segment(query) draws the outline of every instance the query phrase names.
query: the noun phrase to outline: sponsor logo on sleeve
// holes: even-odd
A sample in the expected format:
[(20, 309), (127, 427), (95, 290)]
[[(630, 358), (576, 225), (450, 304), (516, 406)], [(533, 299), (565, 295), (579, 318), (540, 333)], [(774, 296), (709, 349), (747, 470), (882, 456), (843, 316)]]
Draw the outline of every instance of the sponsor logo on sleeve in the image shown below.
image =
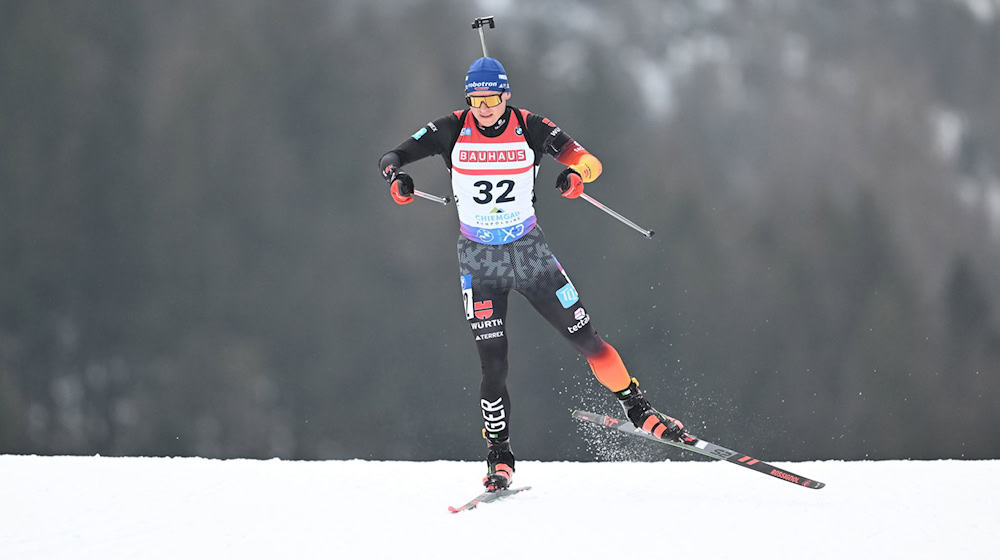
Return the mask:
[(411, 136), (414, 140), (419, 140), (422, 136), (426, 134), (427, 130), (426, 126), (421, 128)]

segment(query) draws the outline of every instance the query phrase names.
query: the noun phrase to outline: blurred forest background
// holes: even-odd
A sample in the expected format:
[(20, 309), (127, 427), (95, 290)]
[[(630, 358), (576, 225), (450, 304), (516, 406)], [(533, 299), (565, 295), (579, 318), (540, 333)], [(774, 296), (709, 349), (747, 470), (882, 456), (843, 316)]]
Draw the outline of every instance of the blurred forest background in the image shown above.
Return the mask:
[[(658, 233), (649, 241), (583, 202), (561, 199), (552, 187), (560, 166), (547, 157), (537, 182), (539, 220), (603, 336), (616, 346), (656, 406), (713, 440), (772, 459), (1000, 457), (1000, 3), (995, 0), (514, 1), (209, 0), (59, 2), (2, 0), (0, 15), (0, 453), (480, 460), (479, 363), (462, 311), (455, 252), (456, 210), (423, 201), (397, 207), (377, 171), (377, 159), (431, 119), (462, 107), (464, 70), (481, 53), (472, 18), (495, 15), (487, 43), (509, 72), (515, 104), (551, 118), (604, 162), (605, 173), (587, 192)], [(509, 321), (514, 446), (520, 459), (591, 459), (596, 455), (568, 412), (581, 405), (613, 412), (617, 406), (569, 346), (515, 294)], [(421, 189), (443, 195), (451, 188), (438, 158), (408, 167)], [(650, 446), (639, 457), (663, 457)]]

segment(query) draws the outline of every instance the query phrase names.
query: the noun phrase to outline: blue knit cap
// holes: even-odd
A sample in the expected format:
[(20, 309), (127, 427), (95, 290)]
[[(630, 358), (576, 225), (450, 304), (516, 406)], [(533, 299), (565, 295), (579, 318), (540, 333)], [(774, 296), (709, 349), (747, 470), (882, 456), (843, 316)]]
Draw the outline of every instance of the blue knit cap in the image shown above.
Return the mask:
[(470, 66), (465, 79), (465, 90), (467, 94), (469, 93), (483, 91), (493, 91), (504, 92), (509, 91), (509, 86), (506, 72), (502, 64), (496, 59), (488, 57), (483, 57), (474, 61)]

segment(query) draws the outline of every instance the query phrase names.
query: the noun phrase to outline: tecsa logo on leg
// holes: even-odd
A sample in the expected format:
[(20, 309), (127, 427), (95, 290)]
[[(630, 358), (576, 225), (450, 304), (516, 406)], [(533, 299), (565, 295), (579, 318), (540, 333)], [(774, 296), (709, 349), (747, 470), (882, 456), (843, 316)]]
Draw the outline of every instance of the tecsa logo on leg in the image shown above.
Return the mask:
[(574, 314), (574, 318), (578, 320), (575, 324), (570, 326), (567, 328), (568, 332), (572, 334), (577, 332), (589, 323), (591, 319), (586, 312), (584, 308), (581, 307), (576, 310)]

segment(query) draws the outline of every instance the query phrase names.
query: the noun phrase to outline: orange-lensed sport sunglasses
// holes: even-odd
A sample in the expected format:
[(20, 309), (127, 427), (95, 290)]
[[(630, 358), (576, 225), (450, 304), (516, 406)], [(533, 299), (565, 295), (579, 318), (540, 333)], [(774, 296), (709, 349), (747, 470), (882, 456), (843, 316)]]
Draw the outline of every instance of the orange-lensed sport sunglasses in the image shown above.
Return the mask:
[(499, 105), (503, 102), (501, 94), (491, 94), (493, 95), (479, 96), (466, 96), (466, 103), (471, 107), (476, 108), (480, 107), (484, 102), (487, 107), (494, 107)]

